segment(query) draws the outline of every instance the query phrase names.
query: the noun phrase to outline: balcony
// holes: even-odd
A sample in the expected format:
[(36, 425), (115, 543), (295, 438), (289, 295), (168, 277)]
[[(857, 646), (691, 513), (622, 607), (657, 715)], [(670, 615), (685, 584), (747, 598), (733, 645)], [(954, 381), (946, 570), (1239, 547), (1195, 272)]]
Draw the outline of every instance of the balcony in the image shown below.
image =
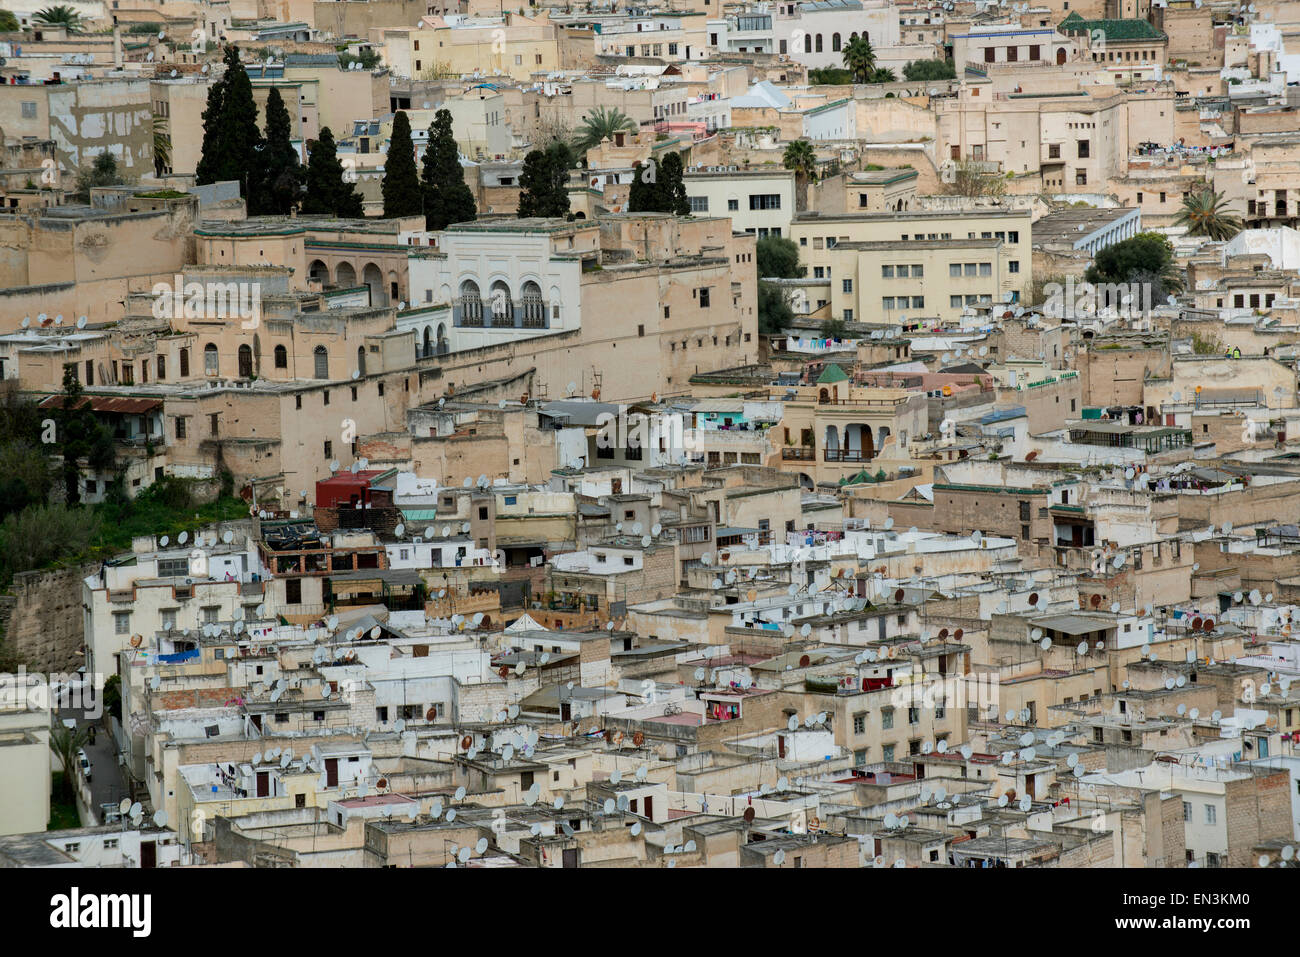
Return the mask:
[(782, 449), (782, 460), (787, 461), (815, 461), (815, 449), (811, 447), (787, 447)]
[(485, 328), (550, 329), (551, 305), (544, 300), (532, 299), (507, 303), (485, 304), (482, 300), (461, 298), (453, 305), (453, 325), (458, 328)]
[(830, 449), (825, 449), (822, 460), (829, 462), (860, 463), (871, 461), (871, 454), (862, 450)]

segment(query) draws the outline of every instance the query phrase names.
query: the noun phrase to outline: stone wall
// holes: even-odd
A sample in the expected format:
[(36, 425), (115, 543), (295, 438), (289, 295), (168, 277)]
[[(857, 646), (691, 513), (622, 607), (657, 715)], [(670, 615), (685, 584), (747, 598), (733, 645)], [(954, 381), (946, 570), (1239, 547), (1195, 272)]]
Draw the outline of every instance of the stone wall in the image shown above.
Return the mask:
[(29, 670), (41, 672), (72, 672), (85, 663), (81, 652), (83, 644), (82, 578), (98, 570), (97, 563), (69, 568), (26, 572), (15, 575), (7, 601), (0, 603), (0, 629), (3, 633), (4, 652), (26, 665)]

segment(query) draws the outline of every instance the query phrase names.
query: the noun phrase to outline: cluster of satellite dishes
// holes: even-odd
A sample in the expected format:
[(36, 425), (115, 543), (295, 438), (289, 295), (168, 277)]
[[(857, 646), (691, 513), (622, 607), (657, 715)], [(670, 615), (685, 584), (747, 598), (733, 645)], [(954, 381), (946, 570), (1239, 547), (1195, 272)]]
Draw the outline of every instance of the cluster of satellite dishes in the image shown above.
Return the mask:
[[(57, 314), (51, 321), (46, 313), (39, 313), (36, 319), (37, 325), (44, 327), (48, 326), (61, 327), (64, 322), (64, 318), (62, 314)], [(83, 315), (77, 319), (75, 325), (78, 330), (84, 329), (88, 322), (87, 317)], [(21, 329), (29, 329), (32, 324), (32, 320), (30, 316), (25, 316), (20, 322)]]
[[(1296, 845), (1288, 844), (1282, 847), (1280, 853), (1280, 860), (1276, 862), (1279, 867), (1284, 866), (1291, 867), (1296, 858)], [(1257, 862), (1259, 867), (1264, 868), (1271, 866), (1274, 862), (1270, 859), (1269, 855), (1260, 855)]]
[[(829, 714), (825, 711), (816, 713), (809, 713), (804, 719), (802, 723), (805, 728), (810, 729), (820, 726), (824, 726), (829, 718)], [(801, 723), (797, 715), (792, 715), (788, 718), (787, 727), (789, 731), (797, 731)], [(781, 790), (786, 790), (782, 786)]]
[[(144, 819), (143, 808), (139, 802), (133, 802), (128, 798), (123, 798), (119, 803), (118, 807), (119, 813), (124, 821), (129, 821), (131, 827), (140, 827)], [(169, 819), (166, 811), (158, 808), (151, 817), (152, 824), (158, 828), (166, 827)]]

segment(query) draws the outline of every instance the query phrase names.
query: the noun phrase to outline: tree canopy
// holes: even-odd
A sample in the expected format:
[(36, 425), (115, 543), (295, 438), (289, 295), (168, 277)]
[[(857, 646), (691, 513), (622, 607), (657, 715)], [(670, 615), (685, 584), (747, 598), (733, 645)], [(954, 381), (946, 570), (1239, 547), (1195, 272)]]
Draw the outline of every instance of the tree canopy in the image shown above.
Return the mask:
[(532, 150), (525, 158), (520, 178), (521, 190), (518, 211), (519, 218), (536, 217), (568, 217), (570, 210), (568, 183), (569, 171), (573, 165), (571, 149), (566, 144), (556, 139), (545, 149)]
[(800, 278), (805, 274), (805, 268), (799, 264), (799, 254), (797, 245), (789, 238), (769, 236), (758, 240), (756, 246), (756, 259), (758, 276), (762, 278)]
[(303, 213), (329, 215), (346, 218), (358, 218), (364, 215), (361, 198), (354, 185), (345, 178), (343, 165), (338, 159), (336, 146), (332, 132), (327, 126), (321, 129), (320, 137), (310, 148), (306, 179), (306, 192), (302, 204)]
[(404, 111), (398, 110), (394, 117), (393, 128), (385, 161), (385, 173), (382, 185), (382, 192), (385, 218), (419, 215), (423, 212), (423, 202), (422, 189), (417, 169), (409, 119)]
[(425, 198), (426, 229), (441, 230), (453, 223), (471, 221), (476, 218), (476, 207), (473, 194), (465, 182), (459, 158), (459, 149), (453, 133), (451, 112), (445, 109), (439, 109), (430, 128), (422, 166), (422, 185)]

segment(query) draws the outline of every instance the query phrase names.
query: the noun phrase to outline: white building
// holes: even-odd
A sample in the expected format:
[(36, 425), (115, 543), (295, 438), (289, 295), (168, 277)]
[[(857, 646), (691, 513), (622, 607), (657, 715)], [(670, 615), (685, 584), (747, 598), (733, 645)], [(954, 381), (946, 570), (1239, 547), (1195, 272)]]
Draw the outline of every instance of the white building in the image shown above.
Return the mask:
[(450, 321), (429, 322), (435, 349), (445, 342), (449, 351), (479, 348), (555, 332), (573, 330), (581, 327), (580, 259), (563, 255), (599, 243), (595, 229), (588, 241), (570, 226), (543, 219), (519, 219), (503, 223), (483, 222), (455, 224), (444, 233), (438, 253), (411, 259), (409, 268), (412, 297), (417, 304), (451, 304)]
[(755, 234), (760, 238), (789, 235), (789, 226), (795, 211), (795, 180), (793, 171), (782, 169), (745, 170), (735, 166), (721, 167), (698, 166), (689, 168), (683, 178), (693, 215), (730, 216), (734, 231)]

